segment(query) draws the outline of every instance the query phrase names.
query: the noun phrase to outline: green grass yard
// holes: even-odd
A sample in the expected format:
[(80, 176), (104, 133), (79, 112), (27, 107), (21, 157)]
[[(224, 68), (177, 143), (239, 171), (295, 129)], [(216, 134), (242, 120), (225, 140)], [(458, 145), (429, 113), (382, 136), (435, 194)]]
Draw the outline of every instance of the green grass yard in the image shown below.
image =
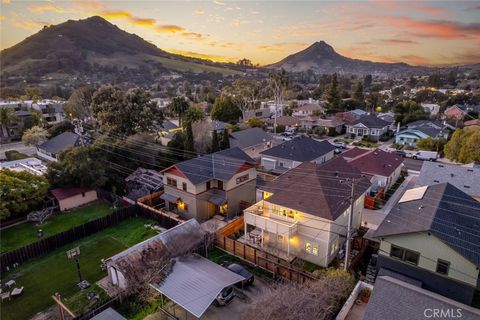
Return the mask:
[(37, 233), (37, 229), (42, 229), (44, 233), (44, 238), (57, 234), (109, 214), (112, 212), (111, 205), (106, 202), (100, 201), (84, 207), (64, 213), (56, 213), (55, 216), (49, 219), (42, 226), (36, 226), (33, 222), (28, 222), (7, 228), (1, 231), (0, 236), (0, 250), (2, 253), (14, 250), (21, 247), (39, 240)]
[(92, 284), (107, 275), (107, 271), (102, 271), (100, 267), (100, 260), (111, 256), (156, 234), (152, 229), (145, 228), (143, 224), (154, 223), (150, 220), (139, 218), (132, 218), (123, 221), (117, 225), (97, 233), (91, 236), (60, 248), (49, 254), (33, 260), (2, 276), (2, 284), (11, 279), (16, 280), (17, 286), (24, 286), (24, 292), (22, 296), (1, 302), (0, 308), (1, 320), (16, 320), (27, 319), (51, 306), (54, 302), (51, 297), (56, 291), (63, 297), (67, 298), (80, 292), (77, 286), (78, 278), (75, 262), (67, 259), (66, 251), (79, 245), (81, 252), (80, 261), (82, 276)]

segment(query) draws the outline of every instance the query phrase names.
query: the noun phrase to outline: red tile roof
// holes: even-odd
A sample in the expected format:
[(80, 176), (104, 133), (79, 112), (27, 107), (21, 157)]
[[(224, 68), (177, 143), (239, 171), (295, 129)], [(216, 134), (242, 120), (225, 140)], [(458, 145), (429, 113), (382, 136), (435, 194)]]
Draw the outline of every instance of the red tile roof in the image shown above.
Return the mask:
[(350, 160), (349, 163), (358, 169), (363, 173), (375, 175), (386, 176), (390, 176), (403, 162), (403, 158), (397, 155), (379, 149), (375, 149), (375, 150), (358, 156)]
[(91, 191), (91, 189), (80, 187), (76, 187), (78, 188), (59, 188), (51, 190), (51, 192), (56, 199), (59, 200), (63, 200), (70, 197), (86, 192)]

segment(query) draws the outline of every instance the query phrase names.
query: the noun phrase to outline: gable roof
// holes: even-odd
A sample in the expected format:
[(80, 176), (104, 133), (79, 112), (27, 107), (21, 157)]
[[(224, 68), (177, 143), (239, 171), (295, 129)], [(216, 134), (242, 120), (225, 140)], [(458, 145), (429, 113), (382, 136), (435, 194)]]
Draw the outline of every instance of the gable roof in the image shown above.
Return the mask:
[(50, 153), (55, 154), (60, 152), (68, 148), (73, 147), (80, 146), (80, 136), (74, 133), (70, 132), (64, 132), (46, 141), (39, 146), (39, 148), (44, 150)]
[(361, 172), (349, 164), (343, 158), (339, 157), (331, 160), (321, 165), (313, 163), (306, 162), (295, 168), (288, 171), (273, 181), (267, 183), (261, 189), (274, 194), (264, 201), (282, 206), (334, 221), (348, 208), (351, 188), (348, 184), (340, 182), (351, 178), (359, 179), (355, 189), (355, 200), (364, 194), (371, 184), (367, 179), (361, 176)]
[[(276, 122), (277, 125), (292, 126), (296, 126), (300, 124), (301, 120), (295, 117), (291, 116), (279, 116), (281, 117), (277, 117)], [(269, 118), (265, 120), (265, 122), (272, 125), (275, 124), (275, 119)]]
[(336, 149), (332, 144), (327, 141), (318, 141), (306, 136), (300, 136), (288, 141), (286, 141), (279, 145), (261, 152), (259, 154), (269, 156), (285, 159), (301, 162), (305, 162), (312, 161)]
[(165, 131), (167, 131), (172, 130), (180, 128), (170, 120), (164, 120), (160, 126), (159, 129)]
[(419, 176), (416, 183), (417, 186), (424, 186), (447, 182), (466, 193), (473, 196), (480, 196), (480, 167), (472, 167), (459, 165), (424, 161)]
[(172, 168), (178, 168), (194, 185), (214, 179), (223, 181), (227, 181), (246, 163), (254, 165), (255, 161), (239, 148), (235, 147), (210, 154), (209, 154), (178, 163), (170, 167), (163, 170), (162, 172), (166, 172)]
[(59, 188), (53, 189), (50, 191), (54, 197), (58, 200), (63, 200), (68, 198), (82, 193), (85, 192), (91, 191), (92, 190), (87, 188), (81, 187), (74, 187), (70, 188)]
[(350, 126), (354, 126), (358, 124), (362, 124), (368, 128), (382, 128), (389, 125), (390, 123), (384, 120), (379, 118), (375, 115), (371, 114), (367, 114), (354, 121), (349, 124)]
[(359, 169), (363, 173), (375, 175), (386, 176), (390, 176), (403, 162), (403, 158), (395, 154), (383, 151), (384, 150), (377, 149), (361, 154), (356, 157), (352, 158), (349, 162), (351, 165)]
[(425, 134), (431, 137), (435, 137), (439, 135), (442, 131), (442, 123), (440, 122), (435, 122), (427, 120), (419, 120), (407, 124), (407, 128), (410, 129), (414, 129), (424, 133)]
[(479, 319), (480, 315), (480, 310), (474, 308), (463, 304), (404, 281), (388, 276), (379, 276), (376, 280), (372, 294), (367, 305), (363, 319), (374, 320), (382, 320), (386, 319), (393, 320), (416, 319), (425, 318), (425, 310), (441, 310), (446, 312), (448, 310), (461, 310), (461, 319), (470, 320)]
[(374, 237), (381, 237), (385, 236), (421, 232), (430, 232), (477, 266), (480, 266), (480, 230), (479, 226), (480, 214), (480, 203), (459, 189), (448, 183), (442, 183), (426, 187), (420, 187), (415, 189), (426, 189), (423, 196), (400, 202), (394, 206), (375, 232)]
[(250, 128), (243, 130), (230, 133), (230, 147), (238, 147), (242, 149), (260, 144), (265, 143), (269, 141), (273, 138), (271, 134), (266, 132), (263, 129), (256, 127)]

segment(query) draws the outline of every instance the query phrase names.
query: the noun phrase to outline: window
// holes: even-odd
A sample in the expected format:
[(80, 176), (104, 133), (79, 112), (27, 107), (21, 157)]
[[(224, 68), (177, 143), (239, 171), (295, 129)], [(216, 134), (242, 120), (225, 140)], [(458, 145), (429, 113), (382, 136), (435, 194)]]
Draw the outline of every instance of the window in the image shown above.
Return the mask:
[(437, 260), (436, 272), (440, 274), (447, 275), (448, 275), (449, 270), (450, 262), (440, 259)]
[(281, 235), (277, 235), (277, 239), (279, 242), (283, 242), (283, 236)]
[(281, 208), (281, 212), (280, 210), (281, 216), (286, 217), (287, 217), (287, 210), (285, 208)]
[(305, 248), (306, 252), (311, 253), (312, 251), (312, 244), (308, 242), (305, 243)]
[(178, 180), (174, 179), (167, 177), (167, 185), (175, 187), (177, 187), (177, 181)]
[(188, 212), (188, 204), (182, 201), (178, 201), (177, 203), (177, 207), (182, 210), (186, 212)]
[(188, 183), (184, 182), (182, 184), (182, 189), (185, 191), (187, 191), (187, 184)]
[(217, 188), (220, 190), (224, 190), (223, 183), (223, 181), (217, 181)]
[(239, 177), (236, 179), (236, 183), (239, 184), (248, 180), (249, 176), (250, 175), (246, 174), (244, 175), (243, 175)]
[(206, 184), (206, 188), (207, 190), (211, 189), (211, 183), (209, 180)]
[(262, 116), (262, 112), (260, 111), (258, 112), (256, 112), (255, 115), (257, 117), (261, 117)]
[(408, 263), (414, 264), (417, 265), (418, 263), (419, 258), (420, 254), (417, 252), (406, 249), (392, 245), (391, 247), (390, 256), (394, 258), (399, 259)]
[(85, 197), (85, 192), (82, 192), (82, 197)]
[(318, 255), (319, 251), (318, 249), (318, 245), (313, 244), (308, 242), (305, 243), (305, 248), (306, 252), (307, 252), (314, 255)]
[(288, 218), (293, 219), (294, 219), (295, 216), (293, 211), (291, 210), (289, 210), (288, 213)]

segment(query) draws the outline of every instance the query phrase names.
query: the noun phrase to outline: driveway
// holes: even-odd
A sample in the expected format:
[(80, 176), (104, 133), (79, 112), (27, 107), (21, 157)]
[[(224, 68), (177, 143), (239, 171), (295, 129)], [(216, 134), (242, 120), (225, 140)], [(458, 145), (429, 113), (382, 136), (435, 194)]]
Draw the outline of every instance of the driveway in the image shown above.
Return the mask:
[[(256, 275), (253, 285), (243, 290), (235, 287), (236, 295), (234, 299), (229, 304), (225, 306), (218, 307), (212, 304), (202, 316), (202, 320), (222, 320), (226, 319), (231, 320), (240, 320), (248, 304), (262, 296), (262, 293), (269, 290), (269, 284), (264, 280), (257, 276)], [(169, 312), (178, 318), (184, 320), (196, 319), (193, 315), (189, 314), (186, 315), (185, 310), (175, 304), (175, 308), (171, 305), (167, 307)], [(154, 314), (145, 317), (145, 320), (169, 320), (172, 319), (168, 317), (161, 311), (159, 311)]]

